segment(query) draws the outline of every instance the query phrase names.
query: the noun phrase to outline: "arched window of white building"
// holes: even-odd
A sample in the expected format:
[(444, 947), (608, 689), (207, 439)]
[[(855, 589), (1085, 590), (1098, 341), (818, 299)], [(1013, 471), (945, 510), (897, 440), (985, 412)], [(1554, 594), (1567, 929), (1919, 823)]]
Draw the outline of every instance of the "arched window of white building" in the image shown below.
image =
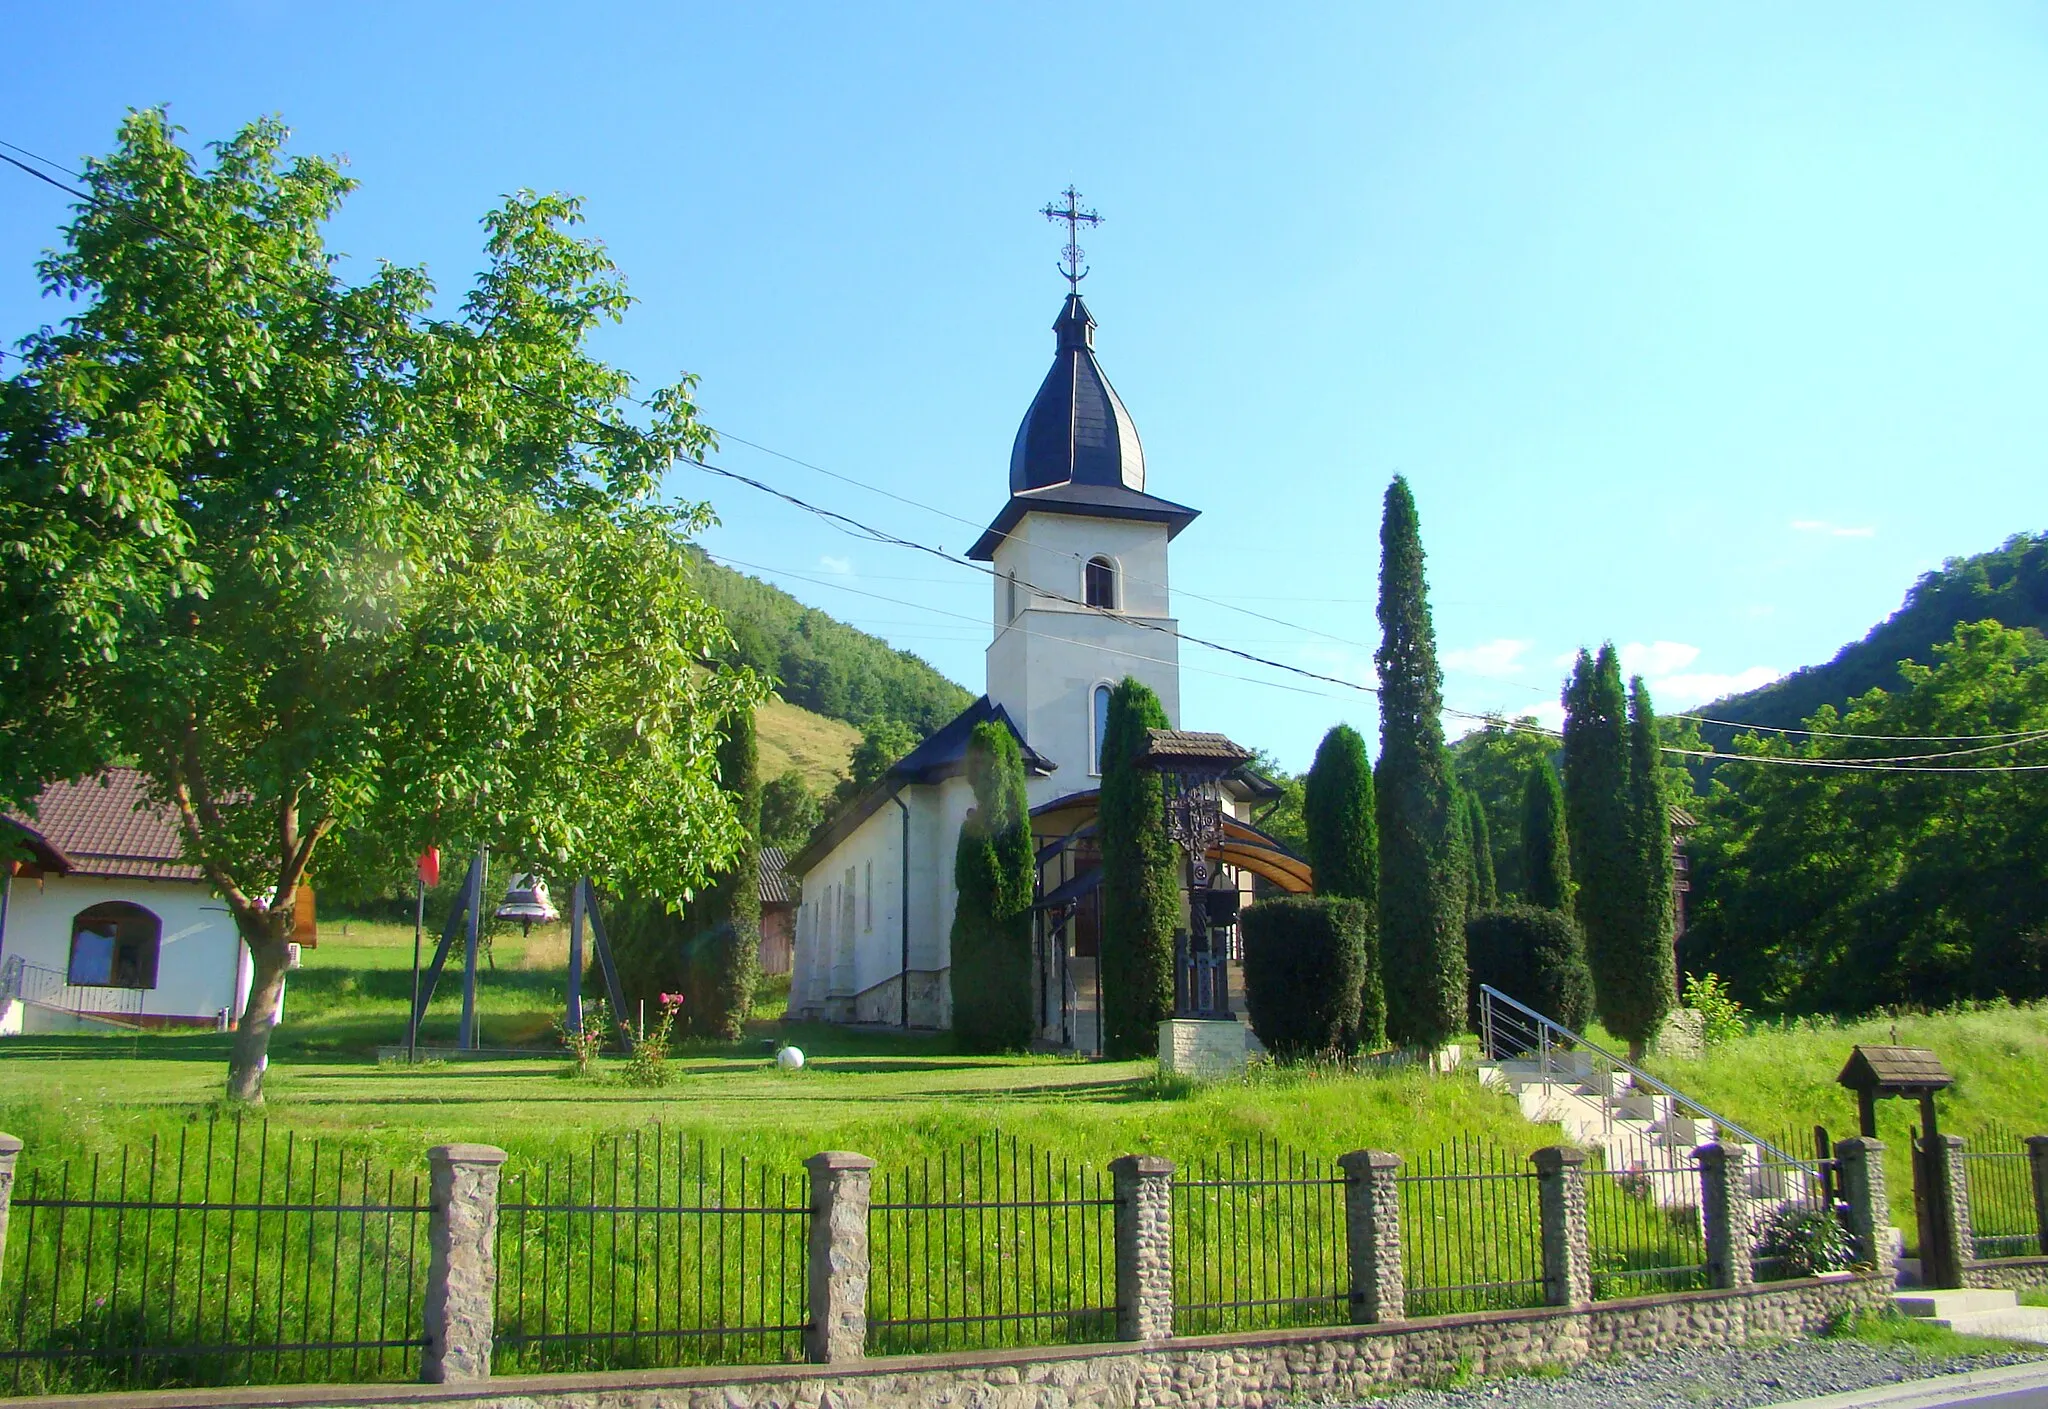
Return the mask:
[(1089, 560), (1084, 571), (1084, 600), (1088, 606), (1113, 610), (1117, 608), (1117, 576), (1115, 564), (1108, 557), (1098, 556)]
[(1014, 621), (1019, 611), (1019, 599), (1017, 578), (1015, 572), (1008, 572), (1005, 578), (1005, 621)]
[(144, 907), (123, 900), (96, 904), (76, 913), (73, 922), (66, 982), (73, 985), (147, 989), (156, 988), (161, 931), (161, 919)]
[(1091, 723), (1093, 767), (1091, 771), (1098, 776), (1102, 773), (1103, 752), (1107, 729), (1111, 691), (1111, 687), (1104, 682), (1094, 688), (1091, 698)]

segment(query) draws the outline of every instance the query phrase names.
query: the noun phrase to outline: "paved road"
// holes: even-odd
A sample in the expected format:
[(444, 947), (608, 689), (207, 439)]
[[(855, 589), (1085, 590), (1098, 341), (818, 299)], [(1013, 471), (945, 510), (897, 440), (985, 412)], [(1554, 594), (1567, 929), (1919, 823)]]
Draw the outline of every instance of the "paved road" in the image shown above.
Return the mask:
[(1990, 1409), (2048, 1409), (2048, 1366), (2038, 1363), (1994, 1368), (1779, 1404), (1772, 1409)]

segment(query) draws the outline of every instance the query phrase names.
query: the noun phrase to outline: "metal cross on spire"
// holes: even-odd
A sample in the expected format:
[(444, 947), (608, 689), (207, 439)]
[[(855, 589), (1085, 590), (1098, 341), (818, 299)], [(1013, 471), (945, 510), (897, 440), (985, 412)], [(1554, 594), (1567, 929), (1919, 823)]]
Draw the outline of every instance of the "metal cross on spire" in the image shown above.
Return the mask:
[(1068, 240), (1062, 252), (1064, 262), (1059, 268), (1070, 284), (1070, 290), (1077, 295), (1079, 283), (1089, 271), (1080, 264), (1086, 252), (1077, 243), (1078, 229), (1083, 225), (1091, 227), (1102, 224), (1103, 218), (1093, 210), (1081, 208), (1079, 192), (1071, 185), (1064, 191), (1065, 207), (1049, 203), (1041, 212), (1051, 223), (1064, 222), (1068, 228)]

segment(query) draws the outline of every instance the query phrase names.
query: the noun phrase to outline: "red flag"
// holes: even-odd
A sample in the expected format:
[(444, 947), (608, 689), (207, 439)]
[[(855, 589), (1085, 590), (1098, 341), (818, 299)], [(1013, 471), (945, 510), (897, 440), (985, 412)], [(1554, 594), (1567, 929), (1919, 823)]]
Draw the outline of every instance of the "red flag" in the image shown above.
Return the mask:
[(427, 889), (437, 888), (439, 883), (440, 852), (437, 847), (430, 847), (421, 854), (418, 863), (418, 875), (421, 882)]

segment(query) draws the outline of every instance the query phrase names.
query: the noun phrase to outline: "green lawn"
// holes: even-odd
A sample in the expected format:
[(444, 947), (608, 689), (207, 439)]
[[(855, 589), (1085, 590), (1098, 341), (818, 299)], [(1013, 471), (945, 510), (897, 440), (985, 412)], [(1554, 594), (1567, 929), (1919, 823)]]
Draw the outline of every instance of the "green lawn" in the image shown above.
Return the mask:
[[(411, 928), (359, 921), (329, 921), (291, 984), (266, 1083), (270, 1121), (408, 1160), (440, 1141), (489, 1141), (534, 1159), (587, 1145), (592, 1135), (655, 1125), (764, 1158), (793, 1161), (823, 1148), (853, 1149), (901, 1163), (999, 1131), (1032, 1145), (1099, 1163), (1131, 1150), (1193, 1159), (1254, 1138), (1273, 1139), (1323, 1157), (1366, 1146), (1418, 1151), (1470, 1135), (1520, 1152), (1557, 1139), (1557, 1131), (1523, 1122), (1511, 1102), (1464, 1077), (1265, 1070), (1242, 1082), (1199, 1088), (1159, 1082), (1152, 1062), (1099, 1062), (1058, 1056), (963, 1057), (945, 1035), (855, 1032), (779, 1023), (765, 1001), (747, 1043), (680, 1053), (672, 1085), (651, 1091), (626, 1084), (623, 1059), (607, 1058), (603, 1080), (575, 1079), (551, 1034), (563, 998), (566, 937), (560, 926), (500, 936), (479, 984), (480, 1033), (486, 1046), (532, 1045), (535, 1056), (519, 1060), (378, 1065), (376, 1047), (402, 1042), (410, 984)], [(227, 1038), (210, 1034), (21, 1038), (0, 1049), (0, 1126), (37, 1148), (79, 1150), (139, 1140), (214, 1107), (224, 1075)], [(422, 1034), (426, 1044), (452, 1044), (459, 1008), (457, 973), (442, 982)], [(783, 1040), (801, 1047), (811, 1059), (800, 1073), (777, 1071), (769, 1054)]]

